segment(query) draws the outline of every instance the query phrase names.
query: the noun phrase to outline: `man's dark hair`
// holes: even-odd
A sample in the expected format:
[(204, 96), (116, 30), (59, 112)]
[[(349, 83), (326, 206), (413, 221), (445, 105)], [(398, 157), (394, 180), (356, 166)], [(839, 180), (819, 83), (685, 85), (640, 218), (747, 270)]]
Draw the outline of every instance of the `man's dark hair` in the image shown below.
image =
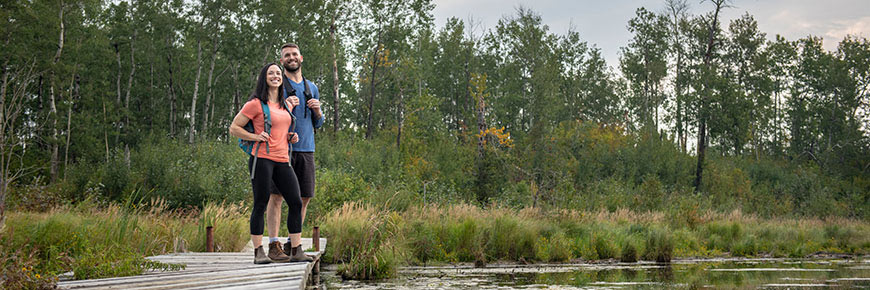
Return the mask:
[(297, 44), (293, 43), (286, 43), (281, 47), (279, 51), (283, 51), (284, 48), (295, 48), (299, 50), (301, 54), (301, 50)]

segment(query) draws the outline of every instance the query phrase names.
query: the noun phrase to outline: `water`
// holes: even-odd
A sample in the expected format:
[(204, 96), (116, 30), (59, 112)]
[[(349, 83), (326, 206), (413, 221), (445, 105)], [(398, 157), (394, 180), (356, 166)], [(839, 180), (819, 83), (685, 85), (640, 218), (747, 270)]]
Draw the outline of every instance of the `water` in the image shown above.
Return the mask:
[(711, 288), (766, 289), (825, 288), (834, 289), (870, 288), (870, 260), (830, 259), (797, 260), (785, 259), (707, 259), (703, 260), (678, 260), (669, 265), (648, 263), (570, 264), (506, 265), (489, 265), (485, 268), (474, 268), (470, 266), (402, 267), (397, 278), (380, 281), (344, 281), (333, 271), (323, 271), (321, 288), (332, 289), (675, 289)]

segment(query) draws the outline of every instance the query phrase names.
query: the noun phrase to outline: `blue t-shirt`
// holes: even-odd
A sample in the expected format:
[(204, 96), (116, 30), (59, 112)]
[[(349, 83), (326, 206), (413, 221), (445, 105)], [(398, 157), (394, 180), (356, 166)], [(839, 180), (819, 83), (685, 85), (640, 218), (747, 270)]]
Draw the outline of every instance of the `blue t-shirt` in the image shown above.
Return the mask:
[[(293, 114), (296, 118), (297, 122), (294, 132), (299, 135), (299, 141), (292, 145), (292, 152), (315, 152), (314, 128), (320, 128), (324, 122), (323, 114), (316, 120), (311, 121), (314, 116), (314, 112), (307, 106), (304, 94), (304, 84), (294, 82), (284, 75), (284, 84), (289, 85), (296, 91), (296, 95), (299, 99), (299, 104), (293, 110)], [(308, 84), (312, 97), (319, 100), (319, 91), (316, 85), (309, 81), (305, 80)], [(284, 98), (288, 97), (287, 93), (289, 89), (284, 92)], [(304, 110), (308, 110), (307, 117)]]

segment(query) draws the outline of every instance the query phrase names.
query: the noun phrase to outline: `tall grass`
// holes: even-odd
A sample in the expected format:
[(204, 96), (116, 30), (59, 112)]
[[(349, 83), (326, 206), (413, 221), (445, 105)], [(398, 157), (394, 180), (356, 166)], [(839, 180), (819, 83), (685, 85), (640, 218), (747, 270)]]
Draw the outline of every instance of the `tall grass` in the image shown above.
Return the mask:
[(655, 212), (638, 212), (626, 210), (588, 212), (567, 210), (546, 212), (536, 209), (519, 210), (497, 207), (485, 209), (467, 204), (444, 206), (416, 206), (403, 211), (393, 211), (369, 204), (349, 203), (327, 215), (323, 220), (324, 235), (331, 240), (326, 262), (343, 263), (342, 274), (345, 278), (366, 279), (389, 277), (398, 266), (465, 262), (480, 265), (496, 262), (562, 262), (582, 260), (618, 259), (624, 262), (643, 260), (666, 263), (677, 257), (764, 256), (787, 257), (804, 257), (817, 252), (855, 254), (870, 254), (870, 224), (862, 221), (845, 219), (762, 219), (736, 211), (728, 213), (706, 213), (691, 224), (675, 224), (668, 218), (671, 214)]
[(209, 203), (201, 210), (167, 210), (165, 202), (158, 200), (146, 204), (131, 202), (102, 207), (87, 201), (81, 202), (74, 206), (59, 207), (45, 212), (10, 212), (0, 242), (0, 251), (6, 257), (20, 251), (18, 255), (30, 258), (24, 262), (29, 272), (37, 273), (42, 277), (53, 277), (72, 270), (75, 279), (84, 279), (136, 275), (148, 270), (176, 269), (180, 266), (157, 263), (143, 257), (172, 252), (205, 251), (205, 226), (215, 226), (216, 251), (240, 251), (249, 239), (247, 232), (247, 208), (239, 204), (221, 204)]

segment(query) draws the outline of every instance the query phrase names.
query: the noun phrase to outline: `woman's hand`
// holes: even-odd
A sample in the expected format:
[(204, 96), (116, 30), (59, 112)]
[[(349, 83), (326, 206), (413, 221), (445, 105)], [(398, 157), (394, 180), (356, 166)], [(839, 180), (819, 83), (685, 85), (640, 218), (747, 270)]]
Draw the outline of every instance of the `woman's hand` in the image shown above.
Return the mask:
[(264, 131), (257, 135), (254, 135), (253, 141), (262, 142), (268, 141), (271, 135)]
[(297, 143), (299, 140), (298, 136), (297, 134), (293, 132), (289, 132), (289, 135), (288, 135), (290, 143), (293, 144)]

